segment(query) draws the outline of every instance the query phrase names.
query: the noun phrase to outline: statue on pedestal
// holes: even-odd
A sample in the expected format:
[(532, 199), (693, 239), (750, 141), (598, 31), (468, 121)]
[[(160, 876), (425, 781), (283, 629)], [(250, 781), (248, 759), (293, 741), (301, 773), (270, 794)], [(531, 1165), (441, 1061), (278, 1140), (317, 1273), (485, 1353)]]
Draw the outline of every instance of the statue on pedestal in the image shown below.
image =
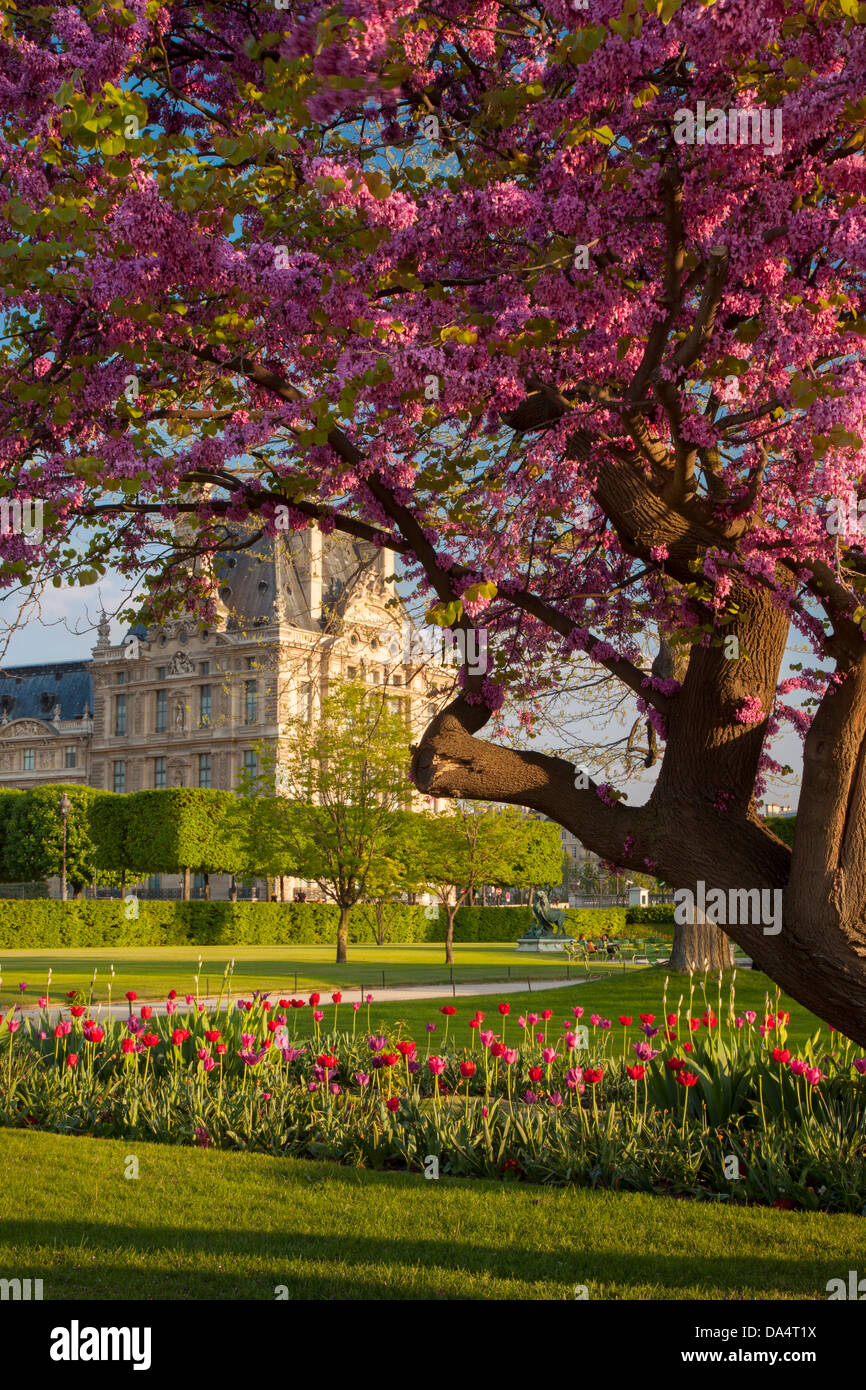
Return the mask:
[(566, 914), (563, 910), (551, 908), (548, 894), (543, 890), (536, 890), (533, 896), (533, 923), (524, 935), (528, 938), (566, 937), (567, 933), (565, 929)]

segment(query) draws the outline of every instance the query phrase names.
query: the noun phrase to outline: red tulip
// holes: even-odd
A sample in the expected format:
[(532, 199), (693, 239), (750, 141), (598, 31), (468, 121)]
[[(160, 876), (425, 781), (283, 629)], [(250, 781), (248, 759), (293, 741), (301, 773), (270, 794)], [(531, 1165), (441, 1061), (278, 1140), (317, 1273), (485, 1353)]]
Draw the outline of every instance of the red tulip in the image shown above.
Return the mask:
[(450, 1017), (455, 1015), (457, 1011), (455, 1006), (451, 1005), (444, 1005), (439, 1009), (442, 1014)]
[(530, 1069), (529, 1074), (530, 1078), (535, 1082), (537, 1082), (543, 1077), (543, 1068), (539, 1066), (535, 1066)]
[(134, 1051), (135, 1045), (135, 1039), (131, 1037), (127, 1037), (121, 1040), (121, 1049), (123, 1053), (128, 1055)]
[(205, 1037), (208, 1042), (213, 1043), (217, 1041), (221, 1035), (219, 1030), (210, 1029), (205, 1032)]
[(602, 1081), (603, 1075), (603, 1068), (586, 1068), (584, 1071), (584, 1079), (591, 1084), (596, 1084)]
[(772, 1057), (775, 1062), (786, 1063), (790, 1060), (790, 1050), (777, 1047), (772, 1050)]
[(626, 1067), (626, 1072), (631, 1079), (636, 1081), (641, 1079), (645, 1076), (646, 1068), (644, 1065), (635, 1065)]
[(475, 1063), (470, 1060), (460, 1062), (459, 1069), (462, 1076), (467, 1079), (471, 1078), (474, 1074), (476, 1070)]
[(190, 1035), (188, 1029), (178, 1028), (173, 1031), (172, 1036), (172, 1043), (176, 1046), (180, 1046)]
[(153, 1014), (153, 1008), (149, 1006), (142, 1006), (140, 1013), (142, 1020), (147, 1020), (151, 1018)]
[(125, 996), (129, 1002), (134, 1002), (138, 997), (136, 991), (128, 991)]
[(386, 1102), (386, 1108), (393, 1113), (397, 1111), (400, 1103), (398, 1097), (389, 1097)]
[(310, 1006), (314, 1007), (318, 1005), (320, 1001), (320, 994), (315, 992), (310, 994), (309, 999)]
[(624, 1026), (630, 1026), (633, 1020), (631, 1016), (619, 1016), (619, 1022)]
[(507, 1016), (510, 1012), (510, 1004), (507, 1002), (500, 1002), (498, 1005), (498, 1010), (501, 1016)]
[(78, 1059), (78, 1054), (72, 1053), (67, 1054), (65, 1063), (67, 1068), (73, 1068), (77, 1065)]
[(75, 1018), (80, 1018), (85, 1012), (85, 1006), (79, 1005), (74, 1005), (70, 1007), (70, 1014)]

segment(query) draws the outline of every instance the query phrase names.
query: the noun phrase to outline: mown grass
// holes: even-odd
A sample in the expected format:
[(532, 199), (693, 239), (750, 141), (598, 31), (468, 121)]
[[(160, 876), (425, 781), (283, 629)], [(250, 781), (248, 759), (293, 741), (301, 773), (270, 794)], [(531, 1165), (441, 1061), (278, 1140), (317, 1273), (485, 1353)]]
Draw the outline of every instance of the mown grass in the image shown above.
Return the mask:
[[(72, 988), (88, 988), (96, 967), (93, 998), (106, 1001), (110, 982), (114, 999), (122, 998), (128, 989), (135, 989), (141, 999), (164, 998), (169, 989), (193, 993), (198, 972), (200, 993), (218, 993), (226, 964), (234, 958), (234, 989), (262, 988), (294, 993), (313, 989), (357, 991), (425, 984), (449, 985), (452, 971), (444, 965), (442, 944), (414, 943), (398, 946), (358, 946), (350, 948), (350, 963), (336, 966), (332, 945), (181, 947), (64, 949), (52, 948), (40, 951), (0, 950), (0, 1005), (20, 1000), (19, 981), (28, 982), (28, 1003), (44, 992), (48, 969), (52, 969), (51, 995), (57, 1000)], [(518, 980), (563, 979), (585, 973), (583, 967), (563, 958), (531, 957), (516, 952), (513, 943), (482, 943), (456, 946), (455, 982), (470, 982)], [(601, 962), (592, 966), (593, 973), (605, 974), (610, 967)]]
[[(43, 1278), (45, 1299), (196, 1300), (272, 1300), (279, 1285), (294, 1299), (366, 1300), (473, 1299), (569, 1300), (585, 1285), (590, 1299), (827, 1299), (826, 1283), (866, 1264), (866, 1228), (860, 1217), (783, 1211), (580, 1189), (546, 1190), (510, 1182), (424, 1178), (237, 1153), (10, 1131), (0, 1131), (0, 1278)], [(139, 1159), (139, 1177), (128, 1180), (129, 1156)]]
[[(333, 1024), (334, 1008), (329, 997), (336, 986), (345, 994), (338, 1015), (339, 1027), (351, 1026), (351, 1004), (370, 991), (374, 997), (369, 1013), (365, 1002), (356, 1019), (359, 1028), (389, 1026), (403, 1020), (410, 1035), (423, 1038), (426, 1022), (436, 1023), (436, 1039), (445, 1031), (439, 1008), (450, 997), (380, 1003), (375, 980), (352, 981), (350, 967), (332, 967), (329, 947), (298, 946), (285, 948), (241, 947), (203, 951), (200, 992), (218, 993), (226, 962), (234, 956), (233, 998), (268, 988), (275, 998), (296, 992), (306, 998), (314, 987), (321, 991), (326, 1029)], [(198, 951), (194, 948), (116, 949), (112, 951), (2, 953), (2, 1006), (14, 1001), (33, 1004), (44, 988), (48, 967), (52, 967), (51, 999), (57, 1004), (70, 988), (89, 990), (94, 965), (98, 970), (94, 1001), (105, 1000), (109, 966), (113, 962), (116, 972), (112, 985), (112, 1012), (126, 1011), (125, 991), (135, 989), (140, 1001), (164, 999), (168, 989), (193, 993)], [(660, 1024), (666, 967), (609, 968), (600, 964), (592, 969), (590, 982), (553, 990), (525, 990), (501, 994), (510, 1004), (512, 1020), (505, 1028), (515, 1029), (518, 1014), (552, 1008), (554, 1037), (575, 1004), (585, 1008), (584, 1023), (593, 1011), (616, 1022), (620, 1014), (633, 1016), (636, 1031), (640, 1013), (655, 1013)], [(510, 965), (513, 979), (564, 978), (566, 968), (517, 958), (511, 943), (457, 946), (456, 980), (502, 980)], [(357, 947), (355, 969), (384, 970), (387, 985), (409, 974), (417, 984), (448, 980), (438, 963), (439, 947), (418, 944), (395, 947)], [(736, 1007), (739, 1014), (751, 1009), (762, 1019), (767, 995), (775, 1000), (776, 988), (762, 973), (739, 969), (736, 978)], [(499, 1031), (498, 994), (456, 997), (457, 1016), (448, 1027), (451, 1036), (457, 1028), (463, 1041), (469, 1041), (468, 1021), (478, 1008), (486, 1014), (486, 1024)], [(784, 994), (780, 1005), (791, 1014), (789, 1045), (805, 1040), (820, 1026), (820, 1020)], [(690, 984), (688, 976), (669, 976), (668, 1007), (675, 1012), (681, 995), (687, 1012)], [(290, 1014), (299, 1039), (309, 1036), (313, 1027), (309, 1007)], [(694, 1014), (705, 1013), (701, 979), (694, 977)], [(717, 976), (706, 982), (706, 997), (718, 1013)], [(726, 1010), (731, 975), (724, 977), (721, 1006)], [(28, 982), (28, 992), (22, 996), (17, 987), (19, 980)]]

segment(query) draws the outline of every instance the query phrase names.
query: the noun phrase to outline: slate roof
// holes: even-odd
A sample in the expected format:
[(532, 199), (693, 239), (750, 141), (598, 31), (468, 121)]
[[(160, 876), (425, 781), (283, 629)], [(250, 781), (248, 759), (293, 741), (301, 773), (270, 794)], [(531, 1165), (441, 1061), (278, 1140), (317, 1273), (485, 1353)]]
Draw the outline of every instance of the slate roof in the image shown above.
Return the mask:
[(86, 702), (91, 715), (94, 707), (92, 679), (88, 660), (16, 667), (0, 667), (0, 719), (5, 708), (7, 721), (26, 717), (51, 722), (55, 705), (59, 702), (61, 720), (80, 719)]
[[(264, 538), (252, 546), (218, 556), (214, 564), (220, 595), (230, 612), (229, 629), (238, 625), (273, 623), (277, 597), (278, 573), (275, 547), (282, 546), (285, 566), (302, 574), (306, 566), (302, 539), (291, 532), (277, 539)], [(325, 539), (322, 549), (322, 601), (326, 612), (337, 607), (359, 572), (372, 563), (378, 553), (372, 545), (340, 535), (331, 535)], [(303, 625), (304, 615), (299, 613), (297, 617)]]

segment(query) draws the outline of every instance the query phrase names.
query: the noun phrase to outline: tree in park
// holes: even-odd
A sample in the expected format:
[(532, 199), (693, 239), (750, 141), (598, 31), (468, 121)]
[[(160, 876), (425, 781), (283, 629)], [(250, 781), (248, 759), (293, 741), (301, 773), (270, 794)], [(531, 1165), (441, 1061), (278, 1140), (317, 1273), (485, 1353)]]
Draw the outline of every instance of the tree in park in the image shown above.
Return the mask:
[[(288, 722), (275, 779), (279, 794), (261, 801), (262, 828), (275, 852), (289, 856), (299, 877), (315, 880), (325, 895), (340, 909), (336, 957), (338, 964), (346, 962), (351, 908), (380, 887), (376, 860), (382, 855), (399, 859), (411, 790), (408, 779), (409, 747), (404, 716), (391, 709), (383, 689), (346, 680), (322, 697), (320, 717), (314, 724), (299, 718)], [(261, 759), (266, 761), (270, 750), (261, 749)]]
[(560, 833), (556, 826), (536, 820), (510, 807), (461, 802), (453, 811), (418, 818), (415, 829), (416, 842), (412, 858), (422, 881), (435, 892), (446, 915), (445, 952), (446, 965), (454, 964), (453, 947), (455, 919), (459, 908), (487, 884), (531, 886), (555, 881), (560, 869)]
[(97, 861), (91, 831), (90, 813), (92, 808), (105, 794), (79, 785), (50, 784), (32, 788), (21, 794), (4, 798), (7, 810), (3, 831), (4, 835), (3, 855), (5, 872), (10, 881), (38, 881), (62, 874), (64, 834), (60, 804), (65, 794), (71, 806), (66, 819), (66, 868), (68, 885), (76, 897), (80, 897), (86, 884), (92, 881), (97, 871)]
[[(587, 11), (561, 0), (476, 0), (222, 5), (131, 0), (125, 9), (20, 4), (3, 19), (1, 99), (7, 143), (0, 457), (6, 499), (44, 498), (42, 538), (7, 529), (1, 539), (4, 583), (22, 587), (39, 575), (92, 583), (111, 562), (134, 574), (162, 542), (166, 564), (151, 586), (153, 616), (206, 587), (206, 561), (189, 581), (190, 559), (229, 544), (224, 522), (251, 516), (265, 534), (315, 524), (391, 547), (440, 623), (487, 629), (489, 669), (465, 668), (460, 694), (426, 728), (414, 755), (415, 786), (431, 795), (515, 803), (551, 816), (606, 861), (685, 888), (783, 892), (782, 932), (742, 919), (726, 929), (778, 983), (852, 1037), (866, 1043), (866, 622), (863, 508), (866, 298), (864, 141), (866, 28), (859, 0), (599, 0)], [(577, 777), (573, 762), (498, 738), (512, 714), (531, 730), (538, 699), (565, 683), (578, 659), (620, 684), (647, 725), (646, 760), (657, 776), (647, 804), (628, 805), (612, 778)], [(763, 779), (774, 771), (773, 736), (788, 723), (804, 738), (802, 792), (793, 847), (783, 843), (757, 814)], [(791, 633), (811, 651), (802, 669), (784, 668)], [(690, 958), (725, 958), (715, 929)]]
[(373, 909), (377, 945), (384, 945), (401, 907), (403, 898), (416, 894), (426, 886), (417, 857), (418, 823), (427, 819), (416, 812), (406, 811), (397, 819), (386, 841), (377, 847), (366, 879), (364, 902)]

